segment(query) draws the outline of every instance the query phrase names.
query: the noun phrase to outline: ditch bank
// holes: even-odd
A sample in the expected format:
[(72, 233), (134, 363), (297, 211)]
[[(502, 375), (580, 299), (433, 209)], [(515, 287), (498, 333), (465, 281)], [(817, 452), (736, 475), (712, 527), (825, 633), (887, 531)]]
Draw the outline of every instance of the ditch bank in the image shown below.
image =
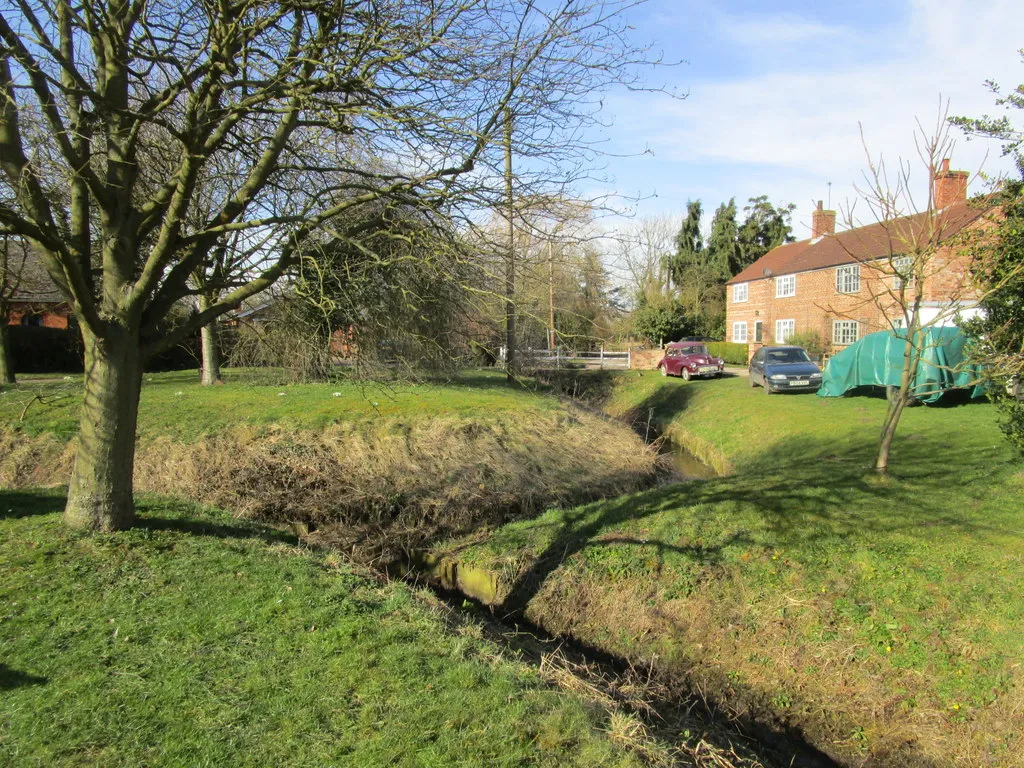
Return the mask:
[[(260, 426), (236, 425), (185, 442), (167, 435), (143, 435), (137, 443), (134, 488), (233, 510), (237, 515), (274, 524), (294, 524), (363, 561), (387, 560), (428, 543), (537, 514), (552, 506), (572, 505), (640, 490), (655, 483), (661, 471), (656, 452), (622, 425), (569, 403), (551, 403), (527, 410), (470, 416), (431, 416), (344, 421), (315, 430), (278, 424)], [(14, 489), (66, 485), (74, 460), (73, 440), (9, 424), (0, 426), (0, 486)]]

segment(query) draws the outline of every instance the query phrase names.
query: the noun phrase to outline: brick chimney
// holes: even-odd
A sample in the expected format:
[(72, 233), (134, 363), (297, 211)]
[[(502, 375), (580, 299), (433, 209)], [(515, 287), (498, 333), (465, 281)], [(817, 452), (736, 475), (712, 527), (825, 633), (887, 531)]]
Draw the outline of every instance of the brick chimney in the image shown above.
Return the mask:
[(815, 239), (822, 236), (835, 234), (836, 210), (823, 210), (823, 201), (818, 200), (817, 209), (812, 212), (812, 229), (811, 238)]
[(953, 171), (949, 169), (950, 162), (948, 158), (942, 160), (940, 166), (934, 174), (934, 206), (936, 210), (941, 210), (959, 201), (966, 200), (967, 194), (967, 184), (969, 175), (968, 171)]

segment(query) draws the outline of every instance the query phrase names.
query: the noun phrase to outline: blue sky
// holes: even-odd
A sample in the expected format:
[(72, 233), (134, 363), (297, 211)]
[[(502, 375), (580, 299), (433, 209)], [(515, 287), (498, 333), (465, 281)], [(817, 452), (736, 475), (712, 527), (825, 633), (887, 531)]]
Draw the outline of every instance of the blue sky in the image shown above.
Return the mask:
[[(1024, 45), (1024, 1), (998, 0), (982, 3), (954, 0), (836, 3), (808, 2), (712, 2), (708, 0), (653, 0), (630, 15), (639, 39), (649, 40), (670, 59), (685, 59), (687, 63), (655, 72), (649, 80), (689, 94), (683, 101), (660, 94), (616, 93), (604, 101), (614, 125), (608, 132), (610, 152), (647, 155), (608, 161), (616, 192), (649, 197), (637, 205), (637, 215), (680, 214), (688, 199), (702, 199), (706, 212), (733, 196), (741, 209), (749, 197), (766, 193), (773, 202), (795, 202), (794, 231), (798, 239), (809, 236), (810, 213), (816, 200), (831, 197), (834, 209), (855, 198), (867, 165), (858, 122), (873, 155), (881, 154), (891, 166), (900, 158), (910, 161), (913, 187), (922, 195), (928, 177), (913, 146), (916, 121), (934, 127), (942, 100), (949, 99), (949, 114), (978, 115), (995, 112), (994, 97), (983, 85), (990, 77), (1006, 88), (1024, 82), (1024, 65), (1018, 52)], [(957, 132), (951, 157), (953, 168), (997, 174), (1012, 170), (995, 145), (977, 140), (966, 142)], [(972, 191), (982, 190), (981, 179), (972, 183)]]

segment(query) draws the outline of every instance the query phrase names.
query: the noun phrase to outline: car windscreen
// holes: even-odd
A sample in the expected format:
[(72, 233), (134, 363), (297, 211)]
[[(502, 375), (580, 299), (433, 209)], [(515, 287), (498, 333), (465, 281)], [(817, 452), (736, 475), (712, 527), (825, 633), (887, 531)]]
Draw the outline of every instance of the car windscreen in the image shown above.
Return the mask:
[(768, 352), (767, 359), (767, 363), (800, 363), (811, 362), (806, 352), (802, 349), (792, 348), (794, 349), (782, 349), (772, 350)]

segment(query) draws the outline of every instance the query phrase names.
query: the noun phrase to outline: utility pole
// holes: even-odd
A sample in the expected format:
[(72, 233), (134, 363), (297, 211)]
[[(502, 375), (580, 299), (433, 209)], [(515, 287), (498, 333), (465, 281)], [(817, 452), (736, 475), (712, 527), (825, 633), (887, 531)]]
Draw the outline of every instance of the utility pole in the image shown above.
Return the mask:
[(512, 164), (512, 112), (510, 107), (506, 106), (504, 112), (505, 185), (508, 209), (508, 248), (506, 264), (505, 295), (506, 317), (506, 366), (507, 378), (510, 383), (515, 381), (516, 365), (515, 312), (515, 259), (514, 226), (514, 210)]
[(549, 351), (554, 351), (556, 344), (554, 297), (553, 264), (553, 241), (549, 238), (548, 247), (549, 295), (549, 322), (548, 345)]

